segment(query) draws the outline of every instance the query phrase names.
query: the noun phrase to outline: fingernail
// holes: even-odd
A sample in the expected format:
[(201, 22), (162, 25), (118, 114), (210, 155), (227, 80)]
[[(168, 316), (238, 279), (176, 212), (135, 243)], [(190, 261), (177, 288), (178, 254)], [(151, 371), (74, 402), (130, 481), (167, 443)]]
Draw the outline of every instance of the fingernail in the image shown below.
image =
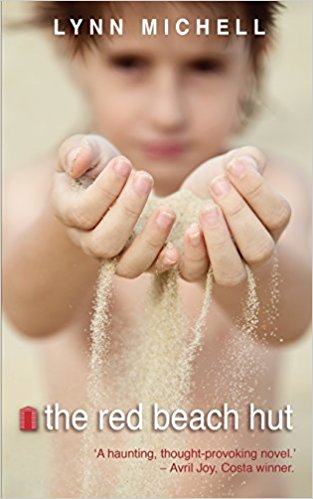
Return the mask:
[(199, 227), (195, 224), (195, 225), (190, 226), (188, 230), (188, 237), (191, 245), (194, 246), (198, 246), (200, 242), (201, 238), (201, 235)]
[(83, 151), (83, 147), (79, 146), (79, 147), (74, 148), (71, 150), (69, 152), (67, 156), (67, 164), (72, 168), (77, 158), (81, 153)]
[(140, 194), (145, 194), (149, 193), (151, 189), (153, 184), (153, 180), (151, 176), (145, 173), (136, 173), (136, 175), (134, 181), (134, 187), (137, 193)]
[(117, 176), (125, 177), (123, 178), (127, 177), (130, 172), (131, 168), (131, 166), (127, 159), (122, 158), (118, 158), (115, 164), (114, 165), (115, 172), (119, 175)]
[(250, 156), (240, 156), (242, 157), (234, 158), (227, 166), (227, 170), (233, 175), (238, 178), (242, 178), (246, 175), (247, 171), (248, 168), (251, 167), (258, 171), (258, 166), (256, 160)]
[(212, 206), (214, 207), (209, 207), (205, 209), (202, 213), (203, 220), (206, 225), (211, 227), (215, 225), (220, 221), (220, 217), (219, 210), (217, 206)]
[(169, 227), (173, 222), (175, 217), (173, 212), (165, 211), (160, 211), (156, 219), (156, 222), (159, 226), (160, 227), (165, 229)]
[(226, 178), (224, 177), (215, 177), (210, 184), (211, 189), (216, 196), (222, 196), (227, 194), (230, 190), (230, 184)]

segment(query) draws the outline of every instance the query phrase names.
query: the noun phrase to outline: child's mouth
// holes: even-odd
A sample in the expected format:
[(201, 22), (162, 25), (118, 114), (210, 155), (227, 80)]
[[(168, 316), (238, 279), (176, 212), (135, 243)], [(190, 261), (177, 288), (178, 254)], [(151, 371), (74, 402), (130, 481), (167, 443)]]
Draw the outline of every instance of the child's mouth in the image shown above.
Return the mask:
[(178, 142), (168, 142), (155, 141), (151, 142), (146, 142), (141, 144), (141, 148), (145, 156), (146, 156), (150, 159), (175, 159), (180, 156), (186, 151), (187, 147), (186, 143)]

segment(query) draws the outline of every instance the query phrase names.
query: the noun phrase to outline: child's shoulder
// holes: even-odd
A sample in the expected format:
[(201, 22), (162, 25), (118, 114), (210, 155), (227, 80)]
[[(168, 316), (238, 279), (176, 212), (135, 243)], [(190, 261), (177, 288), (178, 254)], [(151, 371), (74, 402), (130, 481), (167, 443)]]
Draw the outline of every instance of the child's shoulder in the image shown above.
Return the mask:
[(303, 184), (307, 185), (308, 175), (309, 171), (306, 169), (305, 165), (298, 161), (266, 152), (267, 160), (267, 166), (264, 173), (265, 178), (272, 182), (277, 181), (281, 184), (287, 183), (291, 181), (294, 183), (294, 187)]
[(12, 223), (15, 228), (21, 223), (25, 223), (25, 217), (29, 222), (36, 218), (41, 209), (49, 203), (49, 194), (51, 190), (51, 176), (57, 160), (57, 156), (49, 154), (32, 163), (26, 164), (16, 168), (6, 174), (4, 184), (4, 225), (9, 224), (12, 230)]
[(309, 178), (309, 170), (299, 161), (291, 160), (281, 156), (267, 154), (267, 166), (264, 172), (264, 178), (268, 180), (274, 188), (275, 188), (291, 202), (294, 200), (298, 203), (305, 204), (310, 203), (311, 194)]
[(267, 154), (267, 166), (264, 172), (264, 178), (269, 182), (270, 186), (282, 195), (288, 202), (291, 208), (291, 219), (287, 231), (289, 235), (284, 235), (291, 239), (295, 239), (303, 234), (306, 238), (311, 229), (311, 184), (309, 170), (299, 161), (292, 160), (274, 155)]

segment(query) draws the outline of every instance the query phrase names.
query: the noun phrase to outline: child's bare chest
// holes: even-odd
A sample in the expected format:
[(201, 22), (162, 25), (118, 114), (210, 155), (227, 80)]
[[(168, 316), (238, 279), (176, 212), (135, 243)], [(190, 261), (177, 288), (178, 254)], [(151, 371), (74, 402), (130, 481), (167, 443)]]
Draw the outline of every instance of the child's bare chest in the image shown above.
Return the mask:
[[(274, 391), (268, 392), (268, 386), (273, 387), (274, 364), (275, 360), (272, 354), (231, 328), (231, 324), (221, 312), (219, 308), (213, 303), (209, 310), (207, 324), (203, 333), (201, 347), (193, 362), (191, 391), (186, 402), (186, 409), (197, 408), (204, 410), (220, 406), (225, 402), (236, 408), (243, 408), (251, 401), (265, 401), (271, 406)], [(132, 348), (135, 352), (141, 337), (136, 335), (145, 315), (148, 285), (147, 280), (136, 281), (116, 278), (111, 307), (112, 320), (109, 331), (110, 347), (104, 382), (107, 389), (103, 393), (102, 403), (104, 408), (131, 407), (140, 402), (145, 385), (145, 376), (149, 375), (150, 364), (136, 370), (136, 355), (132, 356)], [(49, 355), (52, 394), (52, 398), (70, 408), (83, 407), (86, 402), (86, 381), (88, 373), (88, 364), (90, 309), (89, 303), (76, 324), (71, 325), (66, 336), (53, 346), (54, 353)], [(209, 432), (203, 440), (203, 433), (191, 434), (187, 432), (184, 436), (184, 447), (203, 447), (218, 448), (226, 443), (230, 447), (240, 440), (240, 446), (249, 446), (256, 444), (250, 440), (249, 435), (236, 433), (236, 442), (230, 433), (227, 442), (221, 440), (220, 434)], [(196, 475), (197, 480), (187, 469), (181, 474), (176, 474), (172, 479), (181, 490), (180, 495), (187, 494), (205, 495), (212, 486), (212, 477)], [(183, 310), (190, 323), (198, 316), (202, 302), (202, 291), (188, 284), (182, 291)], [(68, 437), (65, 449), (62, 434), (58, 438), (62, 450), (60, 463), (71, 459), (74, 454), (82, 452), (78, 436)], [(116, 433), (105, 439), (105, 445), (110, 440), (110, 446), (118, 449), (126, 446), (123, 435)], [(117, 474), (116, 461), (106, 466), (106, 472), (113, 475)], [(217, 489), (223, 482), (218, 482), (209, 493), (217, 497), (223, 493)], [(160, 376), (155, 379), (155, 385), (167, 384), (168, 380)], [(177, 360), (173, 354), (172, 364), (173, 376), (177, 365)], [(64, 477), (64, 482), (60, 484), (63, 490), (67, 487), (68, 477)], [(99, 434), (99, 448), (104, 445), (104, 441)], [(94, 465), (104, 467), (103, 462)], [(156, 474), (154, 478), (156, 484), (158, 479)], [(134, 447), (130, 441), (128, 447)], [(167, 444), (171, 448), (171, 440)], [(129, 358), (135, 359), (130, 363)], [(99, 495), (106, 493), (99, 491)]]

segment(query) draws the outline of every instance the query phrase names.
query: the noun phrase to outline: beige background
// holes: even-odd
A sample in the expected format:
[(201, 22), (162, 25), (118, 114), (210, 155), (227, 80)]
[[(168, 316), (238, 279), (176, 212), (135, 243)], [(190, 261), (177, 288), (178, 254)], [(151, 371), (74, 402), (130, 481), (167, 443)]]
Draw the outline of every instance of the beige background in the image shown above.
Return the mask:
[[(3, 162), (6, 174), (12, 169), (21, 167), (53, 148), (67, 135), (81, 130), (89, 113), (69, 77), (66, 65), (59, 61), (46, 37), (35, 31), (5, 31), (3, 38), (3, 105), (4, 141)], [(298, 167), (310, 174), (312, 125), (311, 114), (311, 35), (311, 2), (298, 0), (287, 3), (288, 9), (281, 18), (279, 42), (271, 62), (267, 83), (266, 98), (262, 115), (254, 126), (240, 138), (239, 143), (250, 143), (295, 160)], [(4, 418), (4, 497), (45, 497), (45, 486), (49, 473), (49, 437), (43, 432), (24, 434), (18, 431), (18, 409), (27, 403), (40, 407), (46, 403), (44, 382), (39, 365), (40, 343), (23, 338), (5, 323), (3, 328), (4, 376), (3, 386)], [(284, 365), (281, 375), (280, 401), (292, 403), (298, 424), (295, 429), (282, 444), (297, 448), (296, 472), (292, 478), (288, 478), (289, 497), (310, 497), (310, 473), (311, 462), (310, 449), (311, 404), (310, 399), (311, 345), (309, 333), (296, 344), (282, 349)], [(4, 19), (17, 19), (29, 11), (31, 2), (15, 2), (11, 0), (3, 3)]]

